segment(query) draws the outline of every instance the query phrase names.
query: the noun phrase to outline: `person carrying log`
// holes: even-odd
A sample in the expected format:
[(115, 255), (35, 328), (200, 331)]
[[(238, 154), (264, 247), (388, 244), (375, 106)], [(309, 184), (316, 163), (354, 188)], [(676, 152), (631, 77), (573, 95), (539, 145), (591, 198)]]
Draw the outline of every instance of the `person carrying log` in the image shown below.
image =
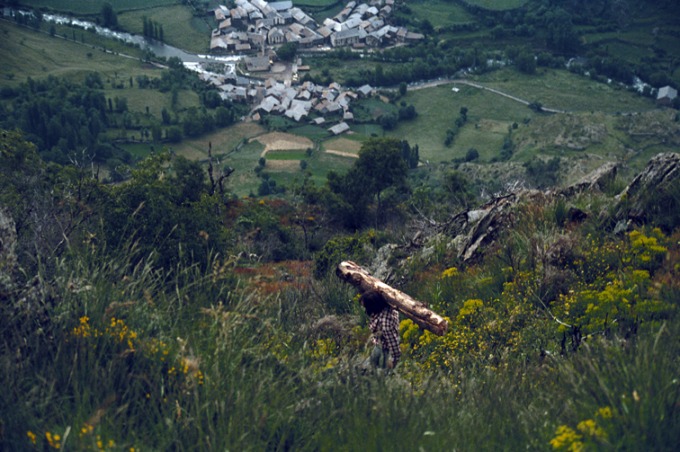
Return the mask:
[(430, 309), (423, 303), (413, 299), (408, 295), (395, 288), (388, 285), (371, 275), (368, 271), (352, 261), (343, 261), (337, 266), (336, 273), (339, 278), (357, 288), (362, 295), (371, 292), (377, 292), (384, 302), (394, 310), (398, 311), (422, 328), (440, 336), (445, 335), (448, 329), (448, 321)]
[(389, 305), (378, 291), (370, 290), (361, 295), (359, 300), (369, 317), (369, 328), (372, 334), (372, 342), (374, 346), (370, 356), (370, 362), (375, 368), (392, 369), (397, 365), (401, 355), (399, 344), (399, 313)]

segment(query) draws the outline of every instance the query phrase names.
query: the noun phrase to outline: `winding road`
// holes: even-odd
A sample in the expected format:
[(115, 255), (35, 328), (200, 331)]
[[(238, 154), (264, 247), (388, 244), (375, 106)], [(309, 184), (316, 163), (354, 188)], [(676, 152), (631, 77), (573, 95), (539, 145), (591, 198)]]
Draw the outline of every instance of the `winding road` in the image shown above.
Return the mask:
[[(491, 88), (463, 79), (443, 79), (423, 83), (412, 86), (409, 86), (409, 90), (415, 90), (433, 87), (436, 86), (453, 83), (470, 86), (475, 88), (485, 90), (520, 103), (529, 107), (530, 102), (512, 95), (493, 88)], [(568, 111), (544, 107), (542, 107), (540, 111), (552, 113), (561, 113), (559, 114), (569, 113)]]

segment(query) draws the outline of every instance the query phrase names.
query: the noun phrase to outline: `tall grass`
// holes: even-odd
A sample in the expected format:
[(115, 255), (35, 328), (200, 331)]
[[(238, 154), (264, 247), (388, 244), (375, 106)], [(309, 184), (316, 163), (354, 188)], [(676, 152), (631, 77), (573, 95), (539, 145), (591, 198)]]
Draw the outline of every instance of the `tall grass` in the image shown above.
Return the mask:
[[(133, 244), (124, 242), (120, 252), (92, 247), (62, 257), (53, 273), (41, 272), (31, 289), (7, 292), (2, 307), (0, 365), (1, 442), (6, 450), (65, 448), (73, 450), (109, 449), (174, 450), (407, 450), (549, 449), (559, 432), (572, 430), (582, 443), (598, 448), (670, 450), (677, 445), (680, 436), (678, 327), (669, 323), (635, 340), (588, 342), (575, 355), (511, 361), (492, 367), (482, 362), (444, 372), (422, 373), (414, 377), (412, 364), (407, 359), (390, 375), (375, 373), (360, 366), (368, 333), (351, 291), (333, 279), (307, 284), (289, 285), (267, 295), (234, 277), (233, 262), (213, 254), (208, 265), (180, 266), (168, 272), (156, 268), (154, 256), (140, 256)], [(330, 330), (318, 326), (324, 318)]]

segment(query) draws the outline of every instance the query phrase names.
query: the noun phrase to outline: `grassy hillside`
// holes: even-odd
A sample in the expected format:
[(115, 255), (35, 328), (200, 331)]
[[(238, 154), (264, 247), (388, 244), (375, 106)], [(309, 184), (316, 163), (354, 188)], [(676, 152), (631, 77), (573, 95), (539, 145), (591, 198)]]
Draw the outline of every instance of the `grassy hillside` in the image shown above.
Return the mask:
[(503, 69), (477, 78), (484, 86), (497, 89), (501, 91), (532, 102), (540, 102), (544, 107), (571, 112), (586, 112), (599, 111), (607, 113), (620, 113), (646, 111), (656, 108), (653, 100), (619, 86), (615, 83), (609, 84), (600, 83), (564, 70), (540, 69), (536, 75), (526, 76), (510, 69)]
[(423, 21), (428, 20), (434, 28), (457, 23), (468, 23), (474, 21), (474, 17), (470, 14), (461, 6), (454, 2), (448, 2), (439, 0), (433, 1), (419, 1), (411, 3), (411, 10), (418, 19)]
[[(435, 87), (409, 91), (404, 100), (408, 103), (414, 105), (418, 114), (415, 120), (403, 122), (389, 135), (408, 141), (419, 146), (421, 159), (436, 162), (462, 158), (470, 147), (478, 149), (482, 158), (487, 161), (496, 156), (501, 147), (508, 126), (515, 122), (521, 123), (526, 118), (531, 118), (534, 114), (524, 105), (482, 90), (467, 86), (460, 86), (460, 91), (452, 92), (453, 84), (446, 84)], [(444, 145), (446, 130), (454, 126), (455, 121), (462, 107), (468, 108), (468, 121), (449, 148)]]
[[(4, 63), (0, 66), (1, 85), (10, 86), (25, 82), (28, 77), (43, 78), (49, 75), (71, 77), (77, 80), (90, 72), (99, 72), (105, 77), (112, 77), (116, 74), (135, 77), (142, 74), (158, 77), (158, 71), (143, 65), (136, 59), (126, 58), (92, 48), (106, 42), (108, 48), (135, 56), (139, 54), (136, 49), (114, 44), (109, 41), (96, 39), (94, 35), (83, 31), (76, 31), (76, 42), (73, 42), (71, 29), (66, 27), (60, 28), (58, 33), (66, 34), (69, 38), (52, 37), (46, 33), (37, 33), (33, 30), (20, 27), (5, 21), (0, 21), (0, 30), (4, 43), (0, 51), (0, 57)], [(84, 43), (81, 42), (81, 33), (84, 37)]]
[[(423, 234), (424, 246), (414, 247), (410, 237), (388, 229), (337, 235), (318, 207), (301, 201), (225, 199), (209, 194), (205, 186), (194, 199), (176, 203), (185, 187), (196, 187), (185, 161), (160, 157), (143, 165), (127, 184), (104, 186), (76, 171), (51, 168), (52, 187), (37, 177), (44, 169), (26, 144), (10, 132), (2, 134), (1, 201), (8, 210), (20, 215), (23, 201), (49, 215), (34, 230), (18, 229), (19, 241), (0, 250), (2, 335), (0, 384), (12, 390), (0, 391), (0, 444), (7, 449), (133, 450), (180, 449), (333, 450), (341, 445), (349, 450), (394, 450), (579, 449), (672, 450), (680, 439), (679, 328), (678, 324), (680, 248), (676, 213), (658, 208), (645, 226), (617, 235), (608, 228), (618, 201), (603, 193), (585, 193), (566, 199), (530, 198), (508, 207), (507, 228), (478, 260), (464, 262), (456, 256), (455, 236)], [(389, 261), (395, 274), (393, 284), (446, 317), (450, 330), (437, 337), (404, 318), (400, 322), (401, 363), (389, 374), (366, 367), (369, 320), (357, 302), (356, 291), (332, 272), (336, 261), (350, 259), (368, 266), (385, 242), (398, 245)], [(262, 259), (266, 252), (290, 251), (318, 238), (326, 245), (311, 259)], [(60, 233), (50, 237), (56, 218), (59, 225), (74, 220), (67, 244)], [(573, 207), (586, 214), (584, 219), (572, 222), (566, 211)], [(329, 273), (313, 276), (320, 262), (332, 262)], [(162, 248), (174, 263), (165, 263), (153, 250)], [(48, 194), (56, 203), (43, 206), (35, 201)], [(676, 198), (664, 207), (677, 206), (677, 185), (670, 192)], [(105, 218), (122, 221), (111, 230)], [(3, 209), (2, 233), (10, 223)], [(406, 219), (415, 228), (421, 217)], [(445, 201), (438, 206), (446, 213), (450, 207)], [(187, 249), (203, 256), (194, 261)], [(86, 196), (74, 198), (78, 186)], [(34, 247), (34, 239), (51, 246)], [(156, 220), (171, 229), (156, 229)]]

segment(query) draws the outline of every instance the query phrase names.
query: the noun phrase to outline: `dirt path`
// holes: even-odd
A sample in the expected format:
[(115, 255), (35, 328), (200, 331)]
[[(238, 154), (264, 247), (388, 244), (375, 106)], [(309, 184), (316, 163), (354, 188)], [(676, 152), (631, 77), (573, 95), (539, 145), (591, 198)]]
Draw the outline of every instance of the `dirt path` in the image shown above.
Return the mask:
[[(455, 83), (470, 86), (479, 89), (485, 90), (523, 104), (528, 106), (530, 102), (499, 90), (481, 85), (480, 84), (460, 79), (441, 79), (416, 85), (408, 88), (410, 90), (417, 90), (439, 86), (441, 85)], [(553, 113), (568, 113), (568, 111), (550, 108), (546, 107), (542, 107), (542, 111)]]
[(325, 153), (341, 156), (355, 158), (356, 158), (360, 157), (357, 154), (353, 153), (340, 151), (332, 150), (326, 150)]

